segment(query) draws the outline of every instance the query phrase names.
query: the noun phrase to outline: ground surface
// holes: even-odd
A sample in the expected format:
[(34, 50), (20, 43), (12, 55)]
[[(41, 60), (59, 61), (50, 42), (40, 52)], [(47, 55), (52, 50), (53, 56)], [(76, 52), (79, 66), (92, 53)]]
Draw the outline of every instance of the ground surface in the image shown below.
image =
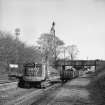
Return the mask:
[(12, 88), (12, 89), (1, 91), (0, 89), (0, 105), (6, 105), (4, 104), (9, 105), (7, 103), (12, 101), (15, 100), (23, 95), (25, 95), (31, 92), (35, 91), (35, 89), (31, 88), (33, 89), (28, 89), (16, 88)]
[(92, 99), (91, 101), (90, 94), (91, 94), (87, 88), (87, 87), (90, 83), (90, 79), (88, 78), (77, 78), (79, 79), (75, 79), (70, 82), (69, 82), (65, 84), (64, 85), (61, 89), (59, 93), (57, 94), (55, 99), (53, 105), (57, 104), (60, 105), (67, 105), (65, 104), (70, 105), (95, 105), (93, 101)]
[(64, 84), (63, 85), (62, 87), (56, 90), (53, 90), (53, 91), (46, 94), (45, 95), (43, 98), (41, 98), (36, 102), (31, 105), (105, 105), (103, 104), (102, 103), (102, 99), (100, 95), (98, 95), (99, 93), (100, 92), (96, 90), (98, 89), (94, 89), (94, 87), (92, 83), (94, 77), (84, 76), (83, 76), (68, 82)]

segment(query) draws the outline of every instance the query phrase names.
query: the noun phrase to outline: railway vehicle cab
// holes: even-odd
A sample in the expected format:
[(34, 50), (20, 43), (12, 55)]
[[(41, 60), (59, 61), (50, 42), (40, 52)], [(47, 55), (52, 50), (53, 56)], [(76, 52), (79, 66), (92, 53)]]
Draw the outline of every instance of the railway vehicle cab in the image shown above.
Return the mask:
[(28, 64), (24, 64), (24, 66), (23, 75), (19, 81), (19, 87), (25, 87), (29, 88), (33, 86), (38, 86), (43, 87), (41, 86), (45, 83), (42, 83), (45, 81), (46, 77), (46, 68), (45, 64), (30, 63), (26, 63)]
[(45, 70), (45, 65), (39, 64), (35, 63), (37, 64), (33, 63), (31, 64), (24, 65), (24, 70), (23, 79), (26, 81), (40, 81), (44, 80), (46, 75), (45, 76), (46, 73), (45, 72), (46, 68)]
[(37, 86), (41, 88), (43, 87), (43, 88), (48, 86), (53, 82), (58, 81), (59, 78), (60, 80), (60, 77), (58, 73), (57, 74), (56, 70), (49, 66), (43, 63), (44, 64), (32, 63), (28, 63), (24, 65), (23, 75), (20, 80), (19, 83), (19, 87), (26, 87)]

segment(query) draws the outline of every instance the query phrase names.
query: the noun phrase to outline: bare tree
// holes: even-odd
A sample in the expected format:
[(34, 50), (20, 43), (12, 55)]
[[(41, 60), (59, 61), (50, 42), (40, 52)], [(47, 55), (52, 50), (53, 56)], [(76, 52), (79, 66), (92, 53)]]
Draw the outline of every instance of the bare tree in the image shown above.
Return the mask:
[[(4, 66), (4, 70), (8, 70), (8, 64), (12, 64), (10, 63), (14, 64), (16, 63), (20, 65), (21, 65), (26, 62), (33, 62), (37, 61), (37, 62), (39, 61), (41, 57), (37, 50), (33, 47), (31, 46), (27, 46), (25, 43), (21, 42), (18, 38), (16, 41), (16, 39), (11, 33), (5, 32), (0, 31), (0, 68), (2, 64), (3, 68)], [(16, 53), (16, 51), (17, 49), (18, 50), (17, 52), (19, 53)], [(18, 55), (18, 60), (17, 58)], [(17, 44), (17, 48), (16, 46)], [(0, 70), (2, 70), (1, 68)]]
[[(39, 46), (40, 46), (44, 61), (47, 62), (45, 61), (50, 61), (54, 59), (54, 54), (55, 56), (54, 52), (55, 53), (54, 47), (56, 46), (56, 48), (59, 46), (64, 44), (64, 42), (57, 37), (55, 36), (55, 46), (53, 42), (53, 38), (54, 36), (52, 34), (46, 33), (44, 34), (42, 34), (39, 38), (37, 42)], [(57, 55), (56, 53), (56, 57), (57, 59)], [(56, 52), (57, 54), (57, 51)]]
[(69, 59), (72, 60), (76, 59), (79, 52), (79, 51), (76, 45), (68, 45), (70, 46), (66, 46), (68, 47), (66, 48), (69, 55)]

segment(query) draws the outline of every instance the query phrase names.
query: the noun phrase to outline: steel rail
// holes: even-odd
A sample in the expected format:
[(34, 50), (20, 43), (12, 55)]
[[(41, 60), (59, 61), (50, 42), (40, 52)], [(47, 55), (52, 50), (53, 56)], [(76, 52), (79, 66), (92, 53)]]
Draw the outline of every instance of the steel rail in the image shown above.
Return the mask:
[(12, 88), (16, 88), (18, 83), (19, 82), (12, 82), (8, 83), (0, 84), (0, 91), (4, 91)]
[(50, 91), (50, 90), (55, 88), (59, 86), (61, 86), (61, 84), (56, 84), (54, 85), (49, 87), (45, 89), (43, 89), (35, 90), (35, 91), (22, 96), (17, 99), (7, 103), (4, 105), (29, 105), (38, 100), (38, 98), (41, 98), (37, 96), (42, 95), (46, 92), (49, 91)]

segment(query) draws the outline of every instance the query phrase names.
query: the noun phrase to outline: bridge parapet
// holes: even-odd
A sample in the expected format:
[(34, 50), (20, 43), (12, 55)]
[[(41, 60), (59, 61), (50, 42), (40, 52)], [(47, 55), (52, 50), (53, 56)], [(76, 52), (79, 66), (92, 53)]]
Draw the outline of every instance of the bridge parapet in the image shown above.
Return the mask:
[(96, 66), (96, 60), (68, 60), (66, 61), (62, 60), (58, 60), (57, 63), (58, 66), (64, 66), (62, 65), (69, 66)]

